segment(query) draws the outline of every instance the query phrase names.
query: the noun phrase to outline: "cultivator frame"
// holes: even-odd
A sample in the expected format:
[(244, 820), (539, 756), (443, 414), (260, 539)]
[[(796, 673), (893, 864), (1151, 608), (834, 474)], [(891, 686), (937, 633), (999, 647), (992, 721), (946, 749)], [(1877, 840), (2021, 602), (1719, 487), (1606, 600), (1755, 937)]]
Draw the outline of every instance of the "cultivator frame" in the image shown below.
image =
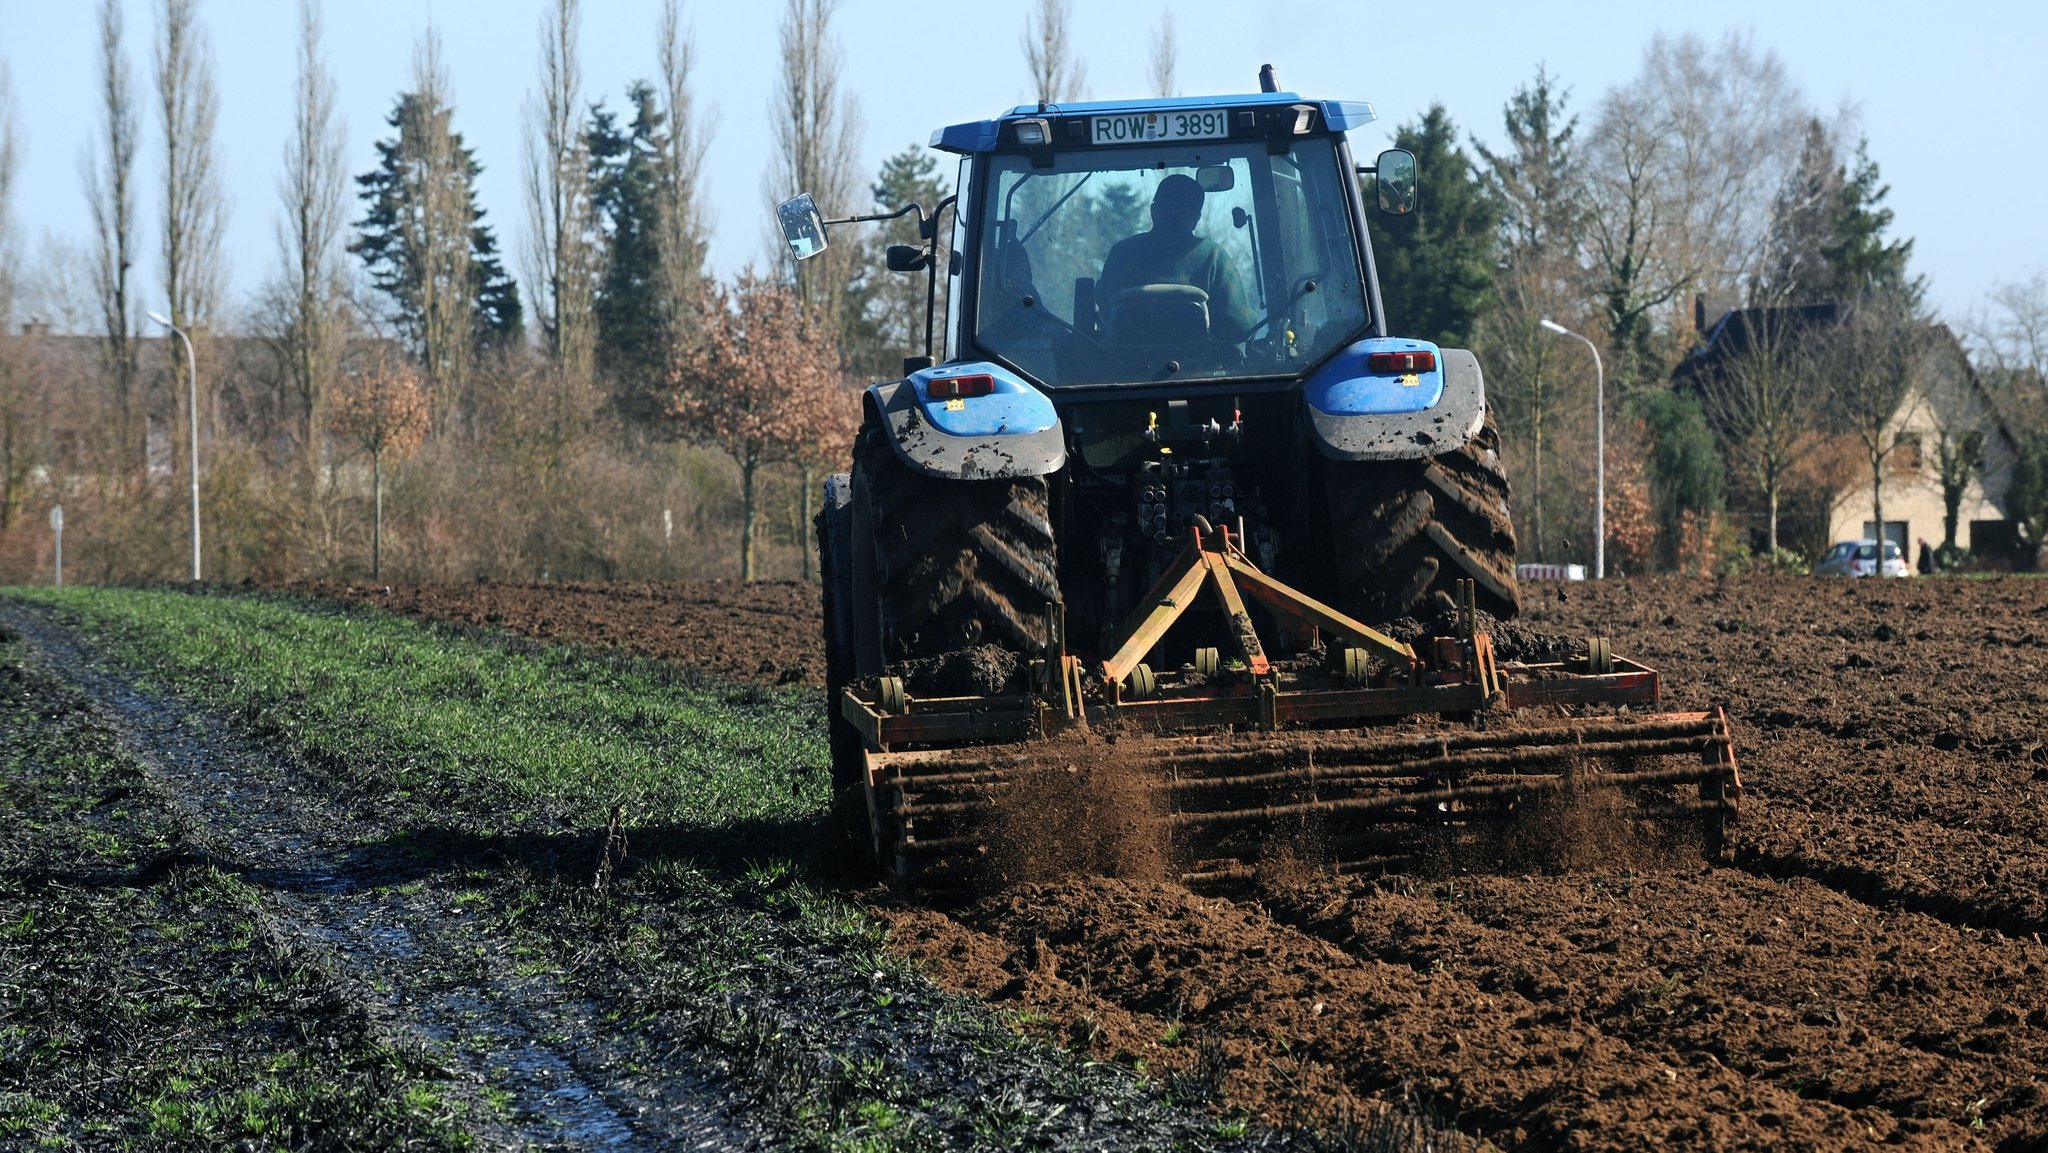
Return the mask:
[[(1191, 884), (1247, 876), (1276, 843), (1312, 843), (1314, 854), (1343, 869), (1386, 867), (1411, 852), (1419, 828), (1462, 830), (1504, 820), (1528, 803), (1592, 792), (1626, 798), (1629, 818), (1697, 823), (1708, 853), (1721, 853), (1743, 789), (1725, 711), (1619, 714), (1532, 727), (1520, 715), (1539, 706), (1651, 706), (1660, 699), (1658, 672), (1613, 653), (1604, 638), (1588, 638), (1585, 656), (1561, 662), (1500, 664), (1489, 635), (1478, 629), (1471, 582), (1458, 581), (1455, 635), (1432, 637), (1420, 652), (1259, 571), (1229, 532), (1198, 521), (1182, 551), (1108, 645), (1110, 655), (1092, 668), (1062, 651), (1031, 662), (1030, 691), (985, 696), (913, 697), (895, 676), (845, 690), (837, 706), (865, 741), (864, 782), (876, 858), (899, 880), (928, 881), (969, 868), (986, 848), (980, 821), (1043, 766), (1042, 753), (1022, 745), (1085, 729), (1144, 734), (1169, 846)], [(1204, 647), (1179, 671), (1155, 672), (1144, 660), (1206, 592), (1218, 603), (1233, 652)], [(1326, 653), (1322, 668), (1285, 667), (1268, 658), (1248, 606), (1256, 603), (1307, 651)], [(1462, 726), (1427, 732), (1346, 734), (1346, 726), (1429, 716)], [(1692, 764), (1638, 768), (1638, 760), (1694, 756)], [(1697, 785), (1697, 798), (1673, 797), (1672, 786)]]

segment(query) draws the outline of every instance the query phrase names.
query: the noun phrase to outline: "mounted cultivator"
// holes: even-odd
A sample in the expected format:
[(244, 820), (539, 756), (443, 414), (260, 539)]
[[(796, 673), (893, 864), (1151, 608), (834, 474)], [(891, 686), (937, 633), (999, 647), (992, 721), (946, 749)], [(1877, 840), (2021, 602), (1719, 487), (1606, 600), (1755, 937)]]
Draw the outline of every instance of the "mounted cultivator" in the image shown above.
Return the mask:
[[(1178, 561), (1162, 576), (1097, 668), (1065, 654), (1032, 663), (1034, 691), (994, 696), (914, 698), (894, 676), (843, 693), (838, 706), (866, 742), (865, 784), (876, 857), (898, 878), (940, 884), (974, 867), (990, 851), (990, 828), (999, 813), (1030, 814), (1037, 789), (1064, 789), (1068, 780), (1112, 760), (1121, 779), (1102, 795), (1119, 810), (1101, 817), (1149, 827), (1185, 882), (1214, 882), (1249, 876), (1261, 860), (1282, 851), (1350, 871), (1395, 866), (1431, 843), (1455, 843), (1528, 813), (1587, 803), (1622, 821), (1695, 828), (1707, 853), (1719, 852), (1742, 790), (1725, 714), (1636, 712), (1660, 696), (1657, 672), (1610, 653), (1604, 638), (1591, 638), (1577, 659), (1547, 663), (1498, 662), (1462, 581), (1456, 635), (1431, 638), (1419, 651), (1260, 573), (1229, 533), (1198, 524)], [(1198, 647), (1192, 661), (1169, 673), (1144, 662), (1207, 591), (1221, 612), (1233, 652)], [(1270, 659), (1251, 620), (1254, 604), (1303, 655), (1287, 662)], [(1592, 706), (1624, 706), (1597, 719), (1584, 714)], [(1083, 732), (1104, 740), (1063, 742), (1056, 738)]]

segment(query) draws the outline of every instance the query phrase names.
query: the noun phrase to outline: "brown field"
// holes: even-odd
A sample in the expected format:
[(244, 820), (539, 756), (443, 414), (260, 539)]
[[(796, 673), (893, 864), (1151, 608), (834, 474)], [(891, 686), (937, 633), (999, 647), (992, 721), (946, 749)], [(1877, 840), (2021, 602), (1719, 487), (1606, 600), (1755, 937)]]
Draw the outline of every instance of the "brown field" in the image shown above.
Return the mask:
[[(899, 951), (922, 960), (942, 983), (987, 997), (1068, 1044), (1144, 1067), (1178, 1089), (1278, 1121), (1357, 1115), (1412, 1096), (1502, 1147), (1552, 1149), (1905, 1147), (2016, 1150), (2048, 1147), (2048, 580), (1845, 581), (1757, 577), (1711, 582), (1667, 578), (1531, 588), (1524, 624), (1551, 633), (1609, 635), (1617, 651), (1662, 670), (1672, 707), (1728, 706), (1747, 789), (1732, 864), (1667, 863), (1532, 873), (1484, 871), (1335, 879), (1308, 869), (1232, 898), (1202, 896), (1157, 878), (1086, 876), (1022, 884), (943, 911), (869, 892)], [(543, 637), (607, 645), (751, 679), (818, 681), (816, 592), (802, 585), (477, 586), (318, 589), (328, 596)]]

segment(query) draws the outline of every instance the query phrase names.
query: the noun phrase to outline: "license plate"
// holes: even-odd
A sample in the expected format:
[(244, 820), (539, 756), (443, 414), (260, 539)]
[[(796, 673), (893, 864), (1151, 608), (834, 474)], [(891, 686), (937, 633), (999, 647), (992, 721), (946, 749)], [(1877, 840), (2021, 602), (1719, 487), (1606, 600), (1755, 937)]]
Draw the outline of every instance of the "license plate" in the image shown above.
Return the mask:
[(1167, 141), (1222, 138), (1228, 136), (1228, 114), (1225, 109), (1198, 110), (1099, 115), (1091, 118), (1093, 144), (1132, 144)]

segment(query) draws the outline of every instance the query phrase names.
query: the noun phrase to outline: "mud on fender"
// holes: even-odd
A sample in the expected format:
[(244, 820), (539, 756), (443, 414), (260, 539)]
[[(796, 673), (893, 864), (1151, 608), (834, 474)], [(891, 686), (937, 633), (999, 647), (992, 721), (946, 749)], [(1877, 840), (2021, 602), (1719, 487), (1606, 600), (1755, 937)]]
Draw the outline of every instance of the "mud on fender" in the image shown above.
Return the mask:
[[(1311, 377), (1304, 388), (1305, 410), (1316, 447), (1328, 458), (1353, 461), (1414, 459), (1440, 455), (1464, 447), (1481, 429), (1486, 406), (1483, 376), (1475, 355), (1464, 349), (1439, 349), (1429, 342), (1376, 339), (1357, 343)], [(1438, 354), (1435, 372), (1404, 375), (1372, 374), (1364, 366), (1372, 352), (1432, 350)]]
[(865, 400), (884, 425), (895, 454), (910, 467), (928, 476), (962, 480), (1016, 478), (1047, 475), (1065, 466), (1066, 452), (1063, 425), (1050, 399), (1029, 383), (1000, 366), (985, 362), (970, 362), (926, 368), (900, 381), (870, 386)]

